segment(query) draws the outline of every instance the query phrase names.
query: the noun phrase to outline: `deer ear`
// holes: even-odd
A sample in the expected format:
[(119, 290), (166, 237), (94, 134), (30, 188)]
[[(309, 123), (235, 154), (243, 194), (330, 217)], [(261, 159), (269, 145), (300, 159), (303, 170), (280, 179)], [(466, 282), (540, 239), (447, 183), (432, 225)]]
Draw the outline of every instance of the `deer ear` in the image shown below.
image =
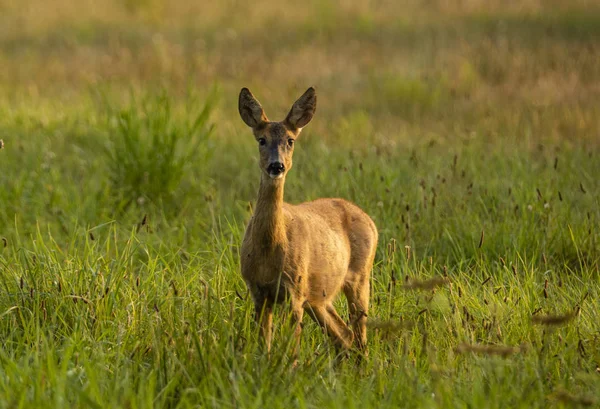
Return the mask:
[(285, 120), (286, 123), (293, 129), (300, 129), (307, 125), (311, 120), (316, 110), (316, 103), (317, 101), (315, 89), (311, 86), (293, 105)]
[(247, 88), (242, 88), (239, 95), (239, 102), (238, 107), (240, 115), (244, 122), (250, 127), (254, 129), (258, 127), (263, 123), (268, 121), (268, 120), (260, 103)]

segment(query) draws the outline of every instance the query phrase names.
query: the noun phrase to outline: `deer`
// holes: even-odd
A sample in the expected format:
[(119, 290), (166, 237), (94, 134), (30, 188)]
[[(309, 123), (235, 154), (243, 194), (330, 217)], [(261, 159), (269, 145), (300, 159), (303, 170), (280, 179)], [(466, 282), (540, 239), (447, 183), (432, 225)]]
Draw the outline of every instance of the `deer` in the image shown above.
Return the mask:
[[(274, 305), (289, 301), (295, 337), (294, 357), (297, 357), (304, 312), (313, 318), (331, 339), (337, 350), (347, 351), (355, 345), (366, 356), (367, 338), (366, 327), (369, 305), (370, 277), (374, 262), (378, 238), (377, 228), (372, 219), (355, 204), (340, 198), (323, 198), (295, 205), (284, 203), (284, 187), (286, 176), (291, 168), (295, 143), (301, 131), (314, 117), (317, 102), (315, 89), (311, 86), (293, 105), (285, 119), (279, 122), (269, 121), (260, 103), (246, 87), (239, 94), (239, 113), (243, 121), (251, 128), (259, 149), (260, 184), (253, 214), (248, 223), (240, 249), (241, 274), (254, 302), (256, 321), (269, 356), (271, 349)], [(350, 328), (335, 310), (333, 302), (340, 292), (344, 293), (348, 303)]]

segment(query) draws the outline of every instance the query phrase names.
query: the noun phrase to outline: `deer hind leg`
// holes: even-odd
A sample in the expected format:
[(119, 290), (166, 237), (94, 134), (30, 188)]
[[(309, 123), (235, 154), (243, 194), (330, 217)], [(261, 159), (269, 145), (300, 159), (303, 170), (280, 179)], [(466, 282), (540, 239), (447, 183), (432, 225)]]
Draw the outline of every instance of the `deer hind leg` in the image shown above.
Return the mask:
[(291, 301), (292, 315), (292, 322), (295, 326), (294, 335), (294, 343), (293, 356), (293, 367), (297, 366), (298, 362), (298, 358), (300, 346), (301, 335), (303, 323), (302, 322), (304, 311), (303, 302), (293, 297)]
[(338, 348), (348, 349), (351, 347), (353, 340), (353, 333), (336, 311), (332, 305), (328, 304), (329, 305), (311, 306), (308, 307), (307, 311), (323, 329), (328, 336), (332, 339), (337, 349)]
[(369, 295), (370, 291), (369, 284), (369, 278), (370, 274), (355, 275), (357, 279), (346, 283), (343, 290), (348, 302), (349, 314), (350, 323), (351, 323), (358, 348), (366, 354), (367, 340), (366, 324), (369, 305)]

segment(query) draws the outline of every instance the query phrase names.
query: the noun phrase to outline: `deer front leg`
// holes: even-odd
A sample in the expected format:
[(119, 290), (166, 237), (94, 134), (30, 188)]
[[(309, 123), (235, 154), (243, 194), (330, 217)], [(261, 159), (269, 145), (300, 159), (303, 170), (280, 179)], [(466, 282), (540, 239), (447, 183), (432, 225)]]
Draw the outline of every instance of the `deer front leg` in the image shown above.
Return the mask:
[(272, 303), (267, 300), (264, 301), (262, 308), (257, 306), (256, 315), (257, 313), (256, 319), (260, 324), (261, 334), (266, 347), (268, 356), (270, 356), (272, 337), (273, 313), (273, 307)]
[(255, 320), (260, 327), (261, 336), (267, 351), (268, 356), (270, 357), (271, 344), (272, 338), (273, 312), (273, 300), (271, 300), (260, 292), (254, 292), (255, 314)]

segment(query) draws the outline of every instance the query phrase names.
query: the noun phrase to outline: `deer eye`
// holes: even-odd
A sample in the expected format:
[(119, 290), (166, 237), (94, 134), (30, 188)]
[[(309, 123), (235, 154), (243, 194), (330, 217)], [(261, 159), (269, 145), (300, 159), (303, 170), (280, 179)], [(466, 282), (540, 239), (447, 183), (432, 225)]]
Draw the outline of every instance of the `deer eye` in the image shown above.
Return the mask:
[(292, 147), (294, 144), (294, 139), (289, 138), (287, 142), (288, 142), (288, 146)]
[(264, 138), (259, 138), (258, 141), (260, 146), (262, 146), (266, 145), (266, 139)]

